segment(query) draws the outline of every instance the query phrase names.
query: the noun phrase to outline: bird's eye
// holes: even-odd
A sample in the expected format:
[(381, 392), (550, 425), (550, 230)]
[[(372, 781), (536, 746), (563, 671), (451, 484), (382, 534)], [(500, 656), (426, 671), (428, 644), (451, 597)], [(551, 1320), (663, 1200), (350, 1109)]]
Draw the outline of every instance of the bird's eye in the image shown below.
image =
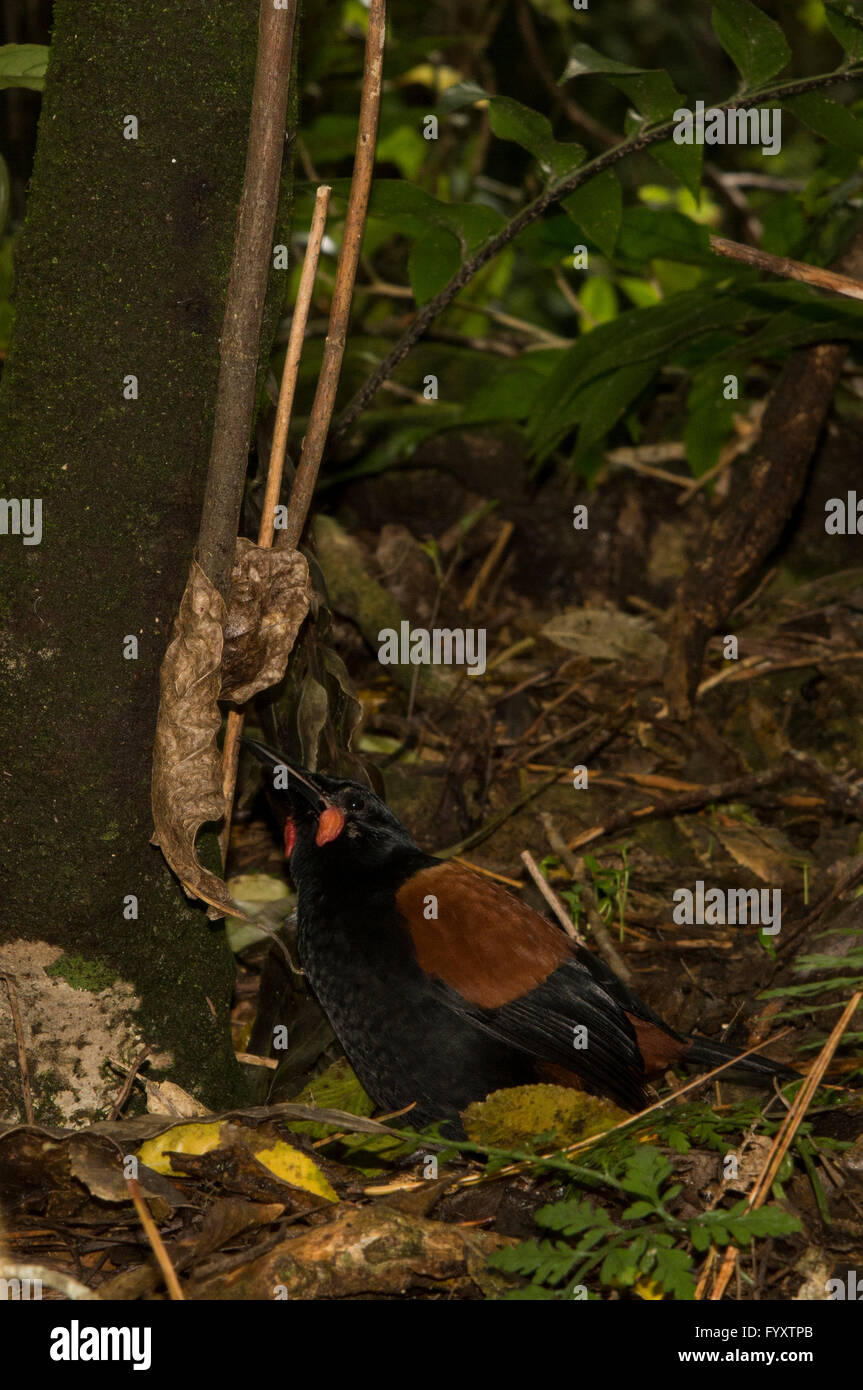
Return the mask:
[(361, 811), (364, 806), (364, 801), (359, 795), (352, 795), (347, 798), (345, 805), (345, 809), (348, 811)]

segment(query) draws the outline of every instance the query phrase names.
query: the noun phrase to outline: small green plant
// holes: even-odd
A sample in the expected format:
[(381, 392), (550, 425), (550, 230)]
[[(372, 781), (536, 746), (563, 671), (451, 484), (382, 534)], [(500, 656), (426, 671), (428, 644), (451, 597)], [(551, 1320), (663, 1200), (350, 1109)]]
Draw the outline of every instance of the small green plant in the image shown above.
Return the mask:
[[(630, 882), (630, 869), (627, 852), (632, 840), (627, 840), (616, 850), (609, 851), (619, 854), (622, 862), (620, 867), (604, 865), (592, 854), (585, 854), (584, 862), (592, 877), (598, 912), (604, 923), (608, 925), (617, 920), (620, 942), (624, 940), (626, 912)], [(579, 929), (581, 916), (584, 911), (582, 885), (572, 882), (569, 887), (557, 890), (560, 897), (569, 908), (574, 925)], [(546, 879), (562, 870), (561, 860), (553, 855), (548, 855), (541, 861), (540, 868)]]
[[(836, 928), (821, 933), (816, 939), (830, 942), (842, 937), (852, 937), (850, 948), (843, 953), (828, 950), (801, 955), (794, 962), (794, 973), (808, 975), (818, 971), (821, 978), (783, 986), (765, 991), (760, 997), (766, 999), (776, 998), (789, 999), (792, 1003), (775, 1016), (777, 1022), (804, 1017), (830, 1014), (845, 1007), (847, 996), (863, 989), (863, 933), (857, 928)], [(863, 1035), (861, 1031), (847, 1031), (843, 1039), (843, 1047), (859, 1048)], [(820, 1030), (806, 1045), (806, 1050), (817, 1050), (823, 1045), (827, 1032)], [(863, 1073), (863, 1064), (844, 1078), (846, 1082)], [(845, 998), (835, 999), (835, 993), (841, 990)]]
[(617, 1217), (580, 1195), (541, 1208), (536, 1214), (537, 1225), (553, 1235), (543, 1239), (532, 1239), (492, 1255), (490, 1263), (495, 1269), (530, 1280), (528, 1285), (503, 1296), (512, 1299), (568, 1299), (601, 1295), (586, 1291), (586, 1279), (604, 1288), (631, 1289), (643, 1298), (693, 1299), (695, 1288), (692, 1251), (703, 1254), (711, 1245), (748, 1244), (752, 1239), (787, 1236), (800, 1229), (800, 1222), (775, 1206), (747, 1212), (745, 1198), (726, 1210), (706, 1211), (693, 1218), (677, 1218), (671, 1205), (682, 1189), (680, 1184), (666, 1185), (673, 1172), (671, 1161), (656, 1147), (640, 1146), (627, 1157), (616, 1175), (608, 1171), (601, 1181), (622, 1197), (635, 1198)]

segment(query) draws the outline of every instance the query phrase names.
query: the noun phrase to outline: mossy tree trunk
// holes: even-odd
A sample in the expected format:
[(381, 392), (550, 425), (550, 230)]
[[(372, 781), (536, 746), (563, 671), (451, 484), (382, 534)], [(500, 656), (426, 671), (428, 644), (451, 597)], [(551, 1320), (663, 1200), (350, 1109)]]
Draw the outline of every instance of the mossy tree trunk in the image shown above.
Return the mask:
[[(66, 1120), (102, 1112), (119, 1086), (106, 1058), (127, 1063), (146, 1042), (154, 1049), (152, 1065), (214, 1106), (237, 1102), (245, 1092), (230, 1042), (227, 1016), (234, 970), (222, 927), (189, 902), (150, 842), (149, 783), (158, 671), (195, 544), (210, 441), (223, 304), (244, 163), (257, 34), (257, 0), (166, 5), (156, 0), (57, 0), (50, 64), (27, 214), (18, 249), (15, 338), (0, 390), (0, 489), (5, 499), (41, 499), (42, 535), (36, 544), (15, 533), (16, 508), (5, 508), (10, 531), (0, 535), (0, 677), (2, 880), (0, 892), (0, 969), (12, 973), (22, 1016), (37, 1117)], [(9, 999), (0, 979), (0, 1118), (21, 1114), (21, 1086)], [(271, 302), (265, 341), (275, 324)]]

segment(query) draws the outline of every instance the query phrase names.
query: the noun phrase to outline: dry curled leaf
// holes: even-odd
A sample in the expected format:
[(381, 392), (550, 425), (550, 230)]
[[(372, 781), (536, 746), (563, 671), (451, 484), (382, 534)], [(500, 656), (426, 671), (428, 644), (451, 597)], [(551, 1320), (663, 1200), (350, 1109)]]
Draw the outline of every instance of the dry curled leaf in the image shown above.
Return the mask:
[(194, 560), (160, 674), (160, 704), (155, 741), (152, 780), (152, 805), (155, 828), (153, 842), (158, 845), (189, 896), (197, 896), (210, 905), (212, 917), (232, 909), (223, 881), (199, 864), (194, 850), (195, 838), (202, 823), (219, 820), (224, 812), (219, 755), (216, 740), (222, 718), (217, 703), (221, 688), (221, 659), (225, 602)]
[(656, 665), (662, 662), (666, 649), (664, 641), (657, 636), (646, 619), (612, 608), (583, 608), (569, 609), (549, 620), (541, 630), (543, 635), (556, 645), (596, 660), (623, 661), (637, 660), (649, 665)]
[(296, 551), (261, 548), (241, 537), (238, 541), (224, 632), (221, 698), (243, 704), (260, 691), (277, 683), (283, 676), (300, 627), (308, 612), (310, 597), (308, 566), (304, 556)]
[(243, 538), (238, 543), (228, 607), (194, 560), (160, 675), (160, 706), (154, 747), (152, 801), (155, 829), (154, 839), (188, 895), (208, 903), (208, 916), (215, 918), (230, 914), (248, 920), (232, 901), (222, 880), (198, 862), (194, 843), (201, 824), (220, 821), (224, 812), (220, 756), (216, 740), (221, 721), (218, 699), (243, 701), (282, 678), (297, 633), (309, 606), (308, 568), (303, 557), (295, 552), (262, 550)]

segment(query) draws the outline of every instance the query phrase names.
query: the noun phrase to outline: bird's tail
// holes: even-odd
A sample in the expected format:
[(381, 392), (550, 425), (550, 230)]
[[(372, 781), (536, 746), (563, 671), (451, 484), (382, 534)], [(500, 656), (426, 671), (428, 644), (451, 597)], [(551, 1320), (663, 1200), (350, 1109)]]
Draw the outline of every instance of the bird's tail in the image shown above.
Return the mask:
[(756, 1054), (741, 1058), (737, 1052), (724, 1044), (700, 1037), (690, 1037), (688, 1046), (679, 1059), (689, 1067), (704, 1068), (710, 1070), (736, 1058), (735, 1065), (727, 1068), (723, 1075), (730, 1080), (738, 1079), (748, 1083), (767, 1082), (775, 1077), (781, 1081), (800, 1079), (800, 1073), (787, 1065)]

